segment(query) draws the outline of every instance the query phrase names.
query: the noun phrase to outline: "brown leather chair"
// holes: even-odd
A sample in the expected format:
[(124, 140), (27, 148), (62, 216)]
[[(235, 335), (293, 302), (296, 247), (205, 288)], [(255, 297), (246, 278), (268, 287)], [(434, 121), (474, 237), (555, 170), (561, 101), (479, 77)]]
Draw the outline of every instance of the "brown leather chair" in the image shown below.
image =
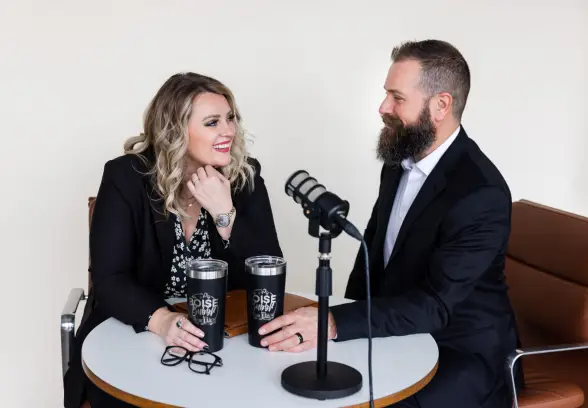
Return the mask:
[(513, 365), (522, 357), (525, 376), (525, 386), (518, 396), (518, 407), (548, 408), (587, 407), (584, 403), (584, 393), (588, 391), (588, 218), (565, 212), (525, 200), (513, 203), (512, 228), (509, 244), (506, 268), (507, 281), (510, 288), (510, 296), (516, 315), (523, 349), (514, 351), (508, 359), (506, 367), (511, 383)]

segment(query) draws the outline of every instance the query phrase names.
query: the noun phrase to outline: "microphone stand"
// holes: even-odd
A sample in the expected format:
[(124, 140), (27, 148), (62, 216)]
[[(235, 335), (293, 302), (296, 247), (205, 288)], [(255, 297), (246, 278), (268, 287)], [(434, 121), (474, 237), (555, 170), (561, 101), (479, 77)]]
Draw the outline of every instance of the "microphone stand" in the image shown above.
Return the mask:
[(319, 266), (317, 270), (316, 283), (316, 294), (319, 299), (318, 332), (317, 335), (317, 374), (318, 378), (325, 378), (327, 369), (327, 353), (328, 331), (329, 297), (331, 295), (332, 283), (332, 270), (330, 266), (331, 235), (328, 231), (320, 234), (319, 243)]
[(317, 211), (307, 209), (306, 214), (309, 219), (309, 234), (319, 239), (319, 265), (316, 271), (316, 294), (319, 300), (318, 313), (317, 344), (317, 360), (298, 363), (287, 368), (282, 372), (281, 383), (286, 390), (299, 396), (321, 400), (341, 398), (354, 394), (362, 388), (362, 375), (354, 368), (344, 364), (327, 360), (329, 298), (332, 294), (332, 270), (330, 266), (332, 238), (337, 236), (341, 231), (323, 232), (319, 234), (320, 222), (320, 215)]

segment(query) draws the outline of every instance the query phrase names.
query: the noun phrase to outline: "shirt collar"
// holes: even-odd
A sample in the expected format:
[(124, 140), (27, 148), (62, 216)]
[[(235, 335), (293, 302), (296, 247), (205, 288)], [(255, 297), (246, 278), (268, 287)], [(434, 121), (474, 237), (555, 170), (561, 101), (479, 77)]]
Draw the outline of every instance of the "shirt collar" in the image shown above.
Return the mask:
[(427, 176), (431, 173), (434, 168), (443, 155), (456, 138), (461, 128), (461, 124), (444, 142), (428, 155), (416, 163), (412, 157), (404, 159), (401, 163), (402, 167), (406, 170), (411, 170), (414, 166)]

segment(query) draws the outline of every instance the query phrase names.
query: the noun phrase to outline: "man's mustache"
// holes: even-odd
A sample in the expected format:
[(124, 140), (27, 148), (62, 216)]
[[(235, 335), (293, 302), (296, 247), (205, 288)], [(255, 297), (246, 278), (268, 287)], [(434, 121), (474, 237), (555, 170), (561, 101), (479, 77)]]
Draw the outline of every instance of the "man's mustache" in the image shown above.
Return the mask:
[(385, 126), (389, 128), (396, 129), (403, 126), (403, 124), (401, 120), (397, 117), (389, 114), (386, 114), (382, 115), (382, 121), (384, 122)]

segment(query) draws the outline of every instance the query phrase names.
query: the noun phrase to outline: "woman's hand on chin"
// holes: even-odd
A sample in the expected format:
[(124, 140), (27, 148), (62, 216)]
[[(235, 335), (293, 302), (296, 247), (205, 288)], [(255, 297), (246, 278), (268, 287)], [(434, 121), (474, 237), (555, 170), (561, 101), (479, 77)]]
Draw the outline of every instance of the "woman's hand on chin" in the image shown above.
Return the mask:
[(204, 167), (198, 168), (196, 172), (191, 175), (191, 179), (187, 184), (188, 189), (203, 208), (210, 213), (213, 217), (221, 213), (227, 213), (231, 210), (233, 205), (231, 196), (230, 183), (222, 174), (211, 166), (209, 165)]
[[(214, 219), (220, 214), (229, 214), (233, 208), (230, 182), (218, 171), (209, 165), (197, 169), (196, 173), (192, 173), (191, 180), (187, 182), (187, 187), (198, 202)], [(219, 233), (223, 239), (228, 240), (229, 238), (236, 214), (232, 214), (229, 225), (225, 227), (216, 227)]]

